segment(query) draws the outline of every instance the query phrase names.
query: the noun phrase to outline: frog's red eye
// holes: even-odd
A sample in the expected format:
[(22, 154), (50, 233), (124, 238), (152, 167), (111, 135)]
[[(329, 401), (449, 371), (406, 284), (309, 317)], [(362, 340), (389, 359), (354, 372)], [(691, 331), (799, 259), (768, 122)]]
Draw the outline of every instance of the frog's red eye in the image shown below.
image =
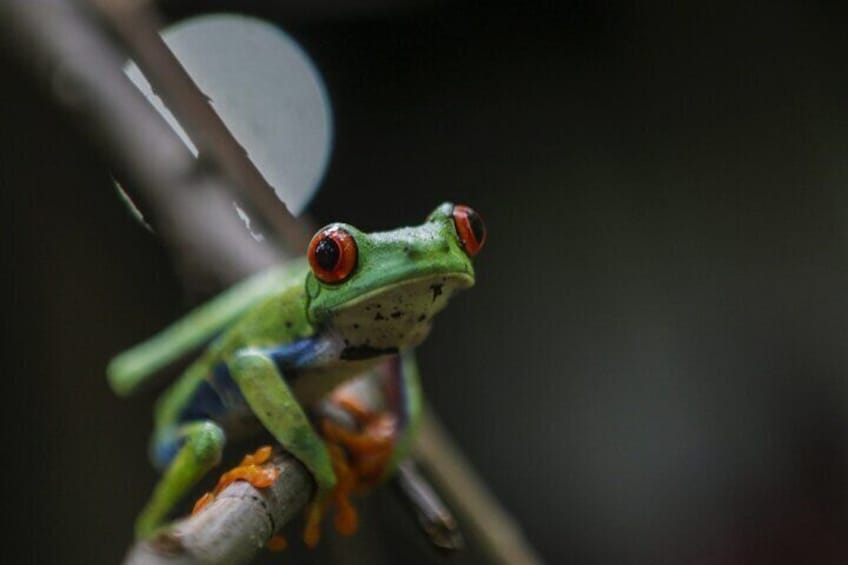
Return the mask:
[(336, 226), (332, 226), (321, 230), (313, 236), (308, 248), (307, 256), (312, 270), (317, 278), (326, 283), (338, 283), (344, 281), (353, 271), (356, 265), (358, 253), (354, 238), (343, 228)]
[(486, 239), (486, 229), (482, 217), (470, 207), (463, 205), (456, 205), (453, 210), (453, 218), (457, 233), (465, 251), (470, 256), (476, 255), (482, 248)]

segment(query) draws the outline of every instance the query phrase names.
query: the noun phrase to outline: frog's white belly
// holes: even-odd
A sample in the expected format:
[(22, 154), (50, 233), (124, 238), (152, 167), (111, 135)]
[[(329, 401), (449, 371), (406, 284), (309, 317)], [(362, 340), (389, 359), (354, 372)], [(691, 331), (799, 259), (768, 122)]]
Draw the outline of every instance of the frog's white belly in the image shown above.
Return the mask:
[(384, 360), (385, 354), (367, 359), (340, 361), (320, 366), (315, 366), (298, 370), (296, 376), (290, 385), (295, 396), (299, 402), (306, 406), (313, 405), (329, 394), (335, 387), (368, 371)]
[(378, 350), (414, 347), (421, 343), (429, 334), (433, 317), (446, 306), (450, 298), (458, 289), (465, 288), (471, 284), (469, 278), (464, 276), (439, 275), (407, 280), (381, 289), (377, 292), (363, 296), (352, 302), (344, 305), (332, 318), (329, 325), (344, 338), (348, 347), (364, 347)]

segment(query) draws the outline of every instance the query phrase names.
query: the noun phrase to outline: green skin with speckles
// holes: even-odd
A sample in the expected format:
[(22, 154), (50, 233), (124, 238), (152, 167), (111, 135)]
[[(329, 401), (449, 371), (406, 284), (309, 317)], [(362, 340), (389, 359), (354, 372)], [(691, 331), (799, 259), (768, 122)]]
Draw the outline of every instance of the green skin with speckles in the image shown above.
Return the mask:
[(107, 371), (111, 386), (120, 396), (128, 395), (157, 371), (206, 343), (207, 349), (162, 396), (156, 407), (154, 444), (165, 434), (177, 434), (182, 443), (136, 523), (137, 536), (147, 536), (161, 525), (173, 507), (220, 459), (226, 435), (219, 422), (203, 420), (180, 424), (179, 416), (198, 387), (219, 363), (225, 363), (254, 417), (311, 472), (318, 487), (310, 510), (318, 513), (323, 500), (332, 490), (336, 481), (326, 447), (308, 419), (305, 410), (326, 396), (333, 388), (374, 368), (385, 356), (360, 359), (328, 358), (298, 369), (298, 377), (291, 387), (263, 348), (278, 347), (305, 338), (333, 335), (350, 347), (401, 351), (409, 426), (396, 443), (391, 468), (405, 456), (420, 413), (421, 403), (417, 372), (410, 350), (428, 335), (432, 319), (456, 290), (473, 286), (475, 276), (471, 261), (459, 240), (452, 216), (453, 205), (446, 202), (433, 211), (423, 225), (367, 234), (347, 224), (335, 224), (353, 236), (358, 251), (356, 269), (342, 282), (330, 285), (317, 279), (304, 259), (257, 275), (231, 288), (146, 341), (112, 359)]

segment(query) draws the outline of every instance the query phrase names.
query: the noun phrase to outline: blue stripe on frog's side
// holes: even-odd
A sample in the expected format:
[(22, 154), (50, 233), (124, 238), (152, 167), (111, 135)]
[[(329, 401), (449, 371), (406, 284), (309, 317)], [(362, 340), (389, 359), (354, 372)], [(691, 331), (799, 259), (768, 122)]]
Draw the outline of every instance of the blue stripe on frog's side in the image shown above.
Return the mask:
[[(202, 419), (222, 420), (231, 410), (244, 407), (246, 402), (237, 384), (233, 379), (228, 366), (224, 361), (216, 365), (208, 379), (201, 382), (196, 389), (191, 399), (184, 408), (179, 417), (180, 423)], [(259, 349), (272, 360), (290, 384), (297, 376), (296, 369), (311, 366), (319, 356), (327, 353), (327, 342), (317, 338), (305, 338), (286, 345)]]
[(157, 438), (152, 447), (152, 461), (155, 468), (160, 471), (166, 469), (184, 443), (184, 439), (178, 438), (173, 432), (165, 437)]
[[(226, 404), (221, 395), (213, 384), (209, 381), (204, 380), (197, 386), (191, 399), (182, 410), (178, 419), (178, 423), (207, 419), (217, 420), (226, 414), (231, 405)], [(227, 370), (225, 364), (223, 369)], [(228, 374), (227, 379), (231, 381)], [(218, 373), (217, 367), (215, 373)]]
[(228, 366), (226, 363), (221, 362), (216, 365), (213, 370), (207, 383), (216, 395), (222, 405), (224, 411), (235, 406), (240, 406), (245, 404), (245, 400), (240, 390), (233, 379)]
[(321, 354), (326, 354), (327, 350), (327, 341), (323, 339), (313, 337), (302, 339), (286, 345), (269, 348), (263, 350), (275, 363), (280, 371), (284, 374), (289, 370), (303, 368), (313, 365)]

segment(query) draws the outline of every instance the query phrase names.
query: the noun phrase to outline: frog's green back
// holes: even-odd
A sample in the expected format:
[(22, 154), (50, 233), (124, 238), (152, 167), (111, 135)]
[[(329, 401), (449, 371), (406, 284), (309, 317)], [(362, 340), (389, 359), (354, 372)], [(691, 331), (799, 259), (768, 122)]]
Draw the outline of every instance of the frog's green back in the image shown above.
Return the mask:
[(237, 284), (196, 309), (152, 337), (115, 357), (108, 366), (107, 373), (111, 387), (120, 396), (129, 395), (149, 377), (210, 340), (255, 305), (270, 295), (292, 284), (293, 280), (304, 275), (306, 267), (302, 260), (288, 265), (271, 269), (253, 276)]

